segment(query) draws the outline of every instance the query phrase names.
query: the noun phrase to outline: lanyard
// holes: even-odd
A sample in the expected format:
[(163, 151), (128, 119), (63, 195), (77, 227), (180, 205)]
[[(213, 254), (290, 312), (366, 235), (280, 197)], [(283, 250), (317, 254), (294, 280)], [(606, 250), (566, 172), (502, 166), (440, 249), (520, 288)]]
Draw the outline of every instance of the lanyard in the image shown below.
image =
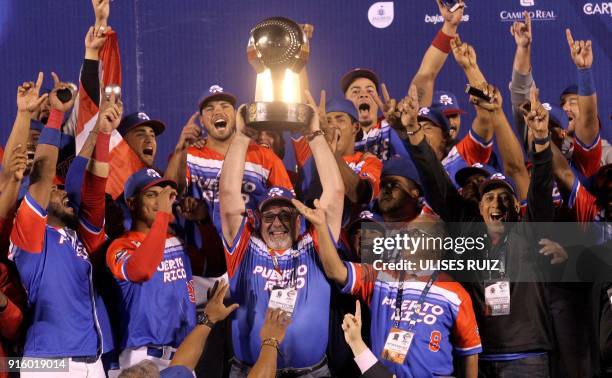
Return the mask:
[[(500, 274), (500, 278), (504, 278), (505, 276), (507, 263), (506, 256), (507, 258), (508, 240), (508, 235), (506, 235), (503, 241), (498, 249), (499, 253), (500, 268), (499, 270)], [(490, 282), (492, 279), (492, 274), (490, 269), (488, 272)], [(489, 249), (487, 249), (486, 254), (486, 259), (489, 260)]]
[[(274, 269), (279, 275), (281, 277), (280, 282), (282, 284), (284, 280), (284, 275), (282, 270), (281, 272), (280, 266), (278, 260), (278, 254), (271, 249), (268, 249), (268, 252), (271, 256)], [(295, 262), (295, 255), (291, 259), (291, 268), (292, 270), (291, 275), (291, 279), (289, 282), (289, 287), (295, 287), (297, 279), (297, 268)], [(285, 253), (293, 253), (293, 249), (292, 251)]]
[[(403, 276), (403, 271), (400, 277), (401, 282), (399, 284), (398, 292), (395, 303), (395, 316), (394, 327), (400, 329), (401, 314), (401, 310), (403, 299), (403, 287), (404, 283)], [(428, 281), (422, 291), (419, 297), (417, 304), (415, 308), (414, 314), (419, 315), (421, 308), (428, 293), (437, 277), (438, 273), (436, 270), (430, 277)], [(414, 318), (410, 315), (408, 318), (409, 323), (408, 330), (412, 329), (417, 323), (417, 318), (412, 319)]]

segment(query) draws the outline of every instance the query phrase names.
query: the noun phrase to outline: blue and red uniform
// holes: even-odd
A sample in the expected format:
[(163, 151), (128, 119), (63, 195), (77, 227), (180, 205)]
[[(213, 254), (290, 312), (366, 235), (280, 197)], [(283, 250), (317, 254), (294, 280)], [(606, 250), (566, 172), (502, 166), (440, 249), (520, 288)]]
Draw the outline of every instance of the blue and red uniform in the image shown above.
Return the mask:
[(109, 327), (108, 316), (100, 297), (95, 293), (92, 280), (92, 266), (90, 255), (98, 250), (105, 240), (104, 225), (104, 192), (106, 180), (87, 171), (81, 193), (82, 202), (79, 213), (79, 223), (76, 231), (68, 228), (57, 228), (47, 225), (47, 213), (28, 192), (17, 212), (11, 235), (10, 257), (16, 264), (20, 273), (21, 281), (27, 292), (31, 323), (27, 332), (24, 355), (30, 357), (57, 357), (98, 356), (112, 346), (111, 341), (103, 337)]
[(376, 125), (372, 126), (367, 132), (363, 132), (361, 139), (356, 141), (355, 146), (355, 151), (369, 152), (377, 156), (383, 162), (397, 155), (408, 158), (411, 158), (404, 144), (397, 134), (390, 126), (385, 119), (379, 121)]
[[(282, 162), (270, 149), (251, 143), (247, 151), (242, 190), (243, 197), (246, 208), (252, 210), (256, 209), (260, 201), (264, 199), (269, 188), (275, 186), (293, 188), (286, 170)], [(209, 214), (219, 233), (221, 226), (219, 212), (219, 196), (218, 198), (220, 173), (225, 156), (205, 146), (201, 148), (189, 147), (187, 158), (187, 167), (188, 193), (195, 198), (204, 200), (207, 205)]]
[(190, 263), (184, 243), (176, 237), (166, 233), (170, 215), (159, 211), (148, 235), (142, 232), (130, 231), (110, 244), (106, 257), (107, 265), (118, 283), (121, 291), (121, 349), (147, 346), (168, 346), (177, 347), (196, 324), (195, 297)]
[[(313, 366), (323, 360), (326, 352), (328, 333), (330, 286), (321, 268), (317, 253), (317, 234), (313, 231), (306, 232), (299, 237), (292, 248), (284, 251), (270, 251), (264, 241), (254, 234), (252, 218), (244, 217), (239, 230), (231, 246), (224, 240), (232, 300), (241, 306), (232, 314), (232, 340), (234, 353), (237, 359), (244, 363), (254, 365), (261, 351), (260, 331), (265, 318), (271, 291), (277, 285), (284, 286), (293, 282), (298, 293), (291, 324), (280, 347), (283, 358), (279, 359), (278, 368), (300, 368)], [(278, 270), (274, 269), (273, 254), (276, 258)]]
[(490, 159), (493, 149), (493, 140), (486, 141), (475, 133), (473, 130), (469, 130), (467, 135), (463, 137), (459, 143), (452, 147), (452, 148), (446, 157), (442, 160), (442, 164), (449, 175), (455, 187), (459, 187), (455, 181), (455, 174), (461, 169), (472, 165), (476, 163), (486, 164)]
[[(403, 365), (396, 364), (380, 358), (388, 370), (399, 377), (423, 377), (448, 376), (453, 373), (453, 356), (467, 356), (480, 353), (482, 349), (474, 312), (469, 295), (458, 282), (448, 282), (449, 277), (443, 279), (447, 282), (435, 281), (426, 296), (421, 308), (421, 314), (415, 317), (414, 310), (429, 277), (419, 277), (425, 281), (404, 281), (402, 291), (400, 328), (408, 329), (409, 319), (417, 319), (417, 323), (412, 330), (415, 335)], [(374, 269), (373, 265), (345, 262), (348, 272), (347, 284), (341, 289), (345, 293), (354, 295), (369, 303), (371, 314), (371, 330), (372, 352), (378, 357), (382, 356), (383, 349), (390, 330), (394, 325), (399, 285), (398, 281), (379, 279), (379, 274), (385, 274)]]
[(587, 178), (592, 176), (597, 173), (601, 163), (602, 149), (602, 144), (600, 135), (598, 134), (594, 141), (589, 145), (583, 144), (575, 135), (573, 138), (573, 146), (570, 164), (577, 170), (579, 174)]

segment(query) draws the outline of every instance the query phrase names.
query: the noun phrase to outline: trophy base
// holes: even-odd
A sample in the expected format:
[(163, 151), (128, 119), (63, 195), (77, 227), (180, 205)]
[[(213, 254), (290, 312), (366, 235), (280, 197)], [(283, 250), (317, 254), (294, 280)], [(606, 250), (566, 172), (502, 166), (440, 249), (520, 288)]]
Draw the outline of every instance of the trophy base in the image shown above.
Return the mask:
[(308, 127), (313, 116), (314, 112), (310, 107), (304, 104), (298, 103), (270, 102), (253, 102), (246, 105), (243, 115), (247, 126), (258, 130), (287, 131), (298, 132)]

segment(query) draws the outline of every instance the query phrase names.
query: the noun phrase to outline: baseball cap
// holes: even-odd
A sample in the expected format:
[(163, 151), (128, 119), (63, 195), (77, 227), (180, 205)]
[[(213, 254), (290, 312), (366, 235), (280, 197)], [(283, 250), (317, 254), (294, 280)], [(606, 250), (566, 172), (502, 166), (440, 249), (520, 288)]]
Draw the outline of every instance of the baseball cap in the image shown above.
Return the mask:
[(161, 121), (157, 120), (152, 120), (146, 113), (142, 112), (136, 112), (123, 117), (117, 129), (120, 134), (124, 136), (131, 130), (136, 127), (143, 125), (150, 126), (153, 130), (156, 136), (157, 136), (164, 132), (165, 126)]
[(373, 212), (369, 210), (364, 210), (359, 213), (358, 217), (351, 221), (348, 226), (349, 233), (352, 233), (353, 230), (360, 225), (365, 222), (371, 222), (381, 226), (384, 222), (383, 218), (380, 214)]
[(476, 174), (480, 174), (488, 178), (494, 173), (495, 173), (495, 169), (493, 167), (479, 163), (475, 163), (471, 166), (467, 166), (458, 170), (455, 175), (455, 182), (461, 187), (465, 186), (468, 179), (472, 176)]
[(354, 105), (352, 102), (345, 99), (333, 99), (326, 103), (326, 113), (337, 112), (343, 112), (351, 117), (355, 123), (359, 118)]
[(570, 84), (572, 85), (568, 85), (562, 92), (560, 96), (560, 102), (562, 102), (562, 100), (563, 96), (571, 94), (578, 94), (578, 86), (575, 84)]
[(377, 75), (372, 70), (365, 68), (356, 68), (351, 70), (344, 74), (340, 81), (341, 89), (342, 89), (342, 93), (346, 93), (347, 89), (349, 88), (350, 84), (358, 78), (365, 78), (369, 79), (374, 83), (377, 90), (379, 86), (379, 80)]
[(479, 188), (479, 192), (481, 197), (486, 193), (494, 189), (502, 187), (510, 190), (512, 194), (516, 196), (516, 192), (514, 184), (511, 179), (507, 177), (501, 173), (495, 173), (490, 176), (488, 180), (484, 181)]
[(398, 176), (403, 177), (412, 181), (417, 184), (421, 192), (423, 192), (420, 177), (416, 168), (413, 162), (409, 159), (405, 157), (395, 156), (383, 163), (383, 168), (381, 174), (381, 178), (385, 176)]
[(128, 178), (124, 186), (124, 198), (126, 201), (138, 193), (154, 186), (159, 186), (163, 187), (168, 185), (177, 190), (177, 184), (173, 180), (161, 177), (159, 173), (155, 170), (150, 168), (145, 168), (138, 171)]
[(450, 126), (446, 117), (442, 112), (439, 106), (432, 106), (430, 107), (422, 107), (419, 111), (418, 116), (418, 120), (421, 121), (426, 120), (432, 122), (436, 126), (440, 128), (444, 131), (449, 132)]
[(433, 95), (433, 101), (432, 106), (439, 108), (445, 116), (456, 114), (465, 114), (466, 112), (461, 109), (457, 97), (453, 93), (446, 91), (436, 91)]
[(218, 85), (212, 85), (209, 89), (208, 94), (204, 97), (202, 99), (199, 104), (199, 108), (200, 112), (209, 102), (214, 101), (226, 101), (230, 103), (235, 108), (237, 100), (235, 96), (230, 93), (224, 91), (222, 87)]
[(260, 211), (267, 205), (271, 203), (276, 202), (284, 204), (288, 206), (295, 207), (290, 200), (295, 198), (293, 191), (284, 187), (276, 186), (272, 186), (268, 191), (266, 196), (260, 203), (258, 207)]
[(549, 113), (550, 122), (552, 122), (555, 126), (560, 127), (565, 130), (569, 127), (569, 119), (566, 113), (562, 109), (557, 106), (553, 105), (549, 103), (542, 103), (542, 105)]

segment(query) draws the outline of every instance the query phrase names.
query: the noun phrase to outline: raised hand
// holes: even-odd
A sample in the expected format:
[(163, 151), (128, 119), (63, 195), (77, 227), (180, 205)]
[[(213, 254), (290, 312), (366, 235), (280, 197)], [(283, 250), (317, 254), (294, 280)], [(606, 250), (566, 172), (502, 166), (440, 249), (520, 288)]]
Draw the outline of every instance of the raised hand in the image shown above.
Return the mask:
[(352, 350), (354, 355), (356, 356), (366, 349), (368, 349), (362, 338), (361, 333), (362, 323), (361, 306), (359, 301), (357, 299), (356, 304), (355, 314), (345, 314), (342, 324), (342, 328), (344, 332), (344, 336), (345, 340)]
[(397, 125), (399, 120), (399, 113), (397, 109), (397, 102), (395, 99), (391, 98), (389, 94), (385, 84), (382, 82), (381, 89), (383, 96), (384, 104), (376, 91), (372, 92), (372, 96), (374, 100), (383, 113), (384, 117), (390, 125)]
[(465, 5), (462, 0), (460, 0), (460, 4), (459, 8), (455, 11), (451, 13), (443, 4), (441, 0), (437, 0), (439, 11), (445, 21), (445, 24), (447, 24), (456, 30), (457, 27), (461, 21), (464, 11)]
[(106, 26), (109, 17), (110, 11), (110, 0), (92, 0), (92, 6), (95, 14), (96, 26), (102, 26), (100, 25)]
[(462, 42), (458, 34), (455, 38), (451, 39), (450, 43), (453, 55), (457, 63), (465, 70), (477, 68), (477, 56), (474, 48), (466, 42)]
[(326, 215), (324, 209), (320, 208), (320, 203), (318, 199), (314, 199), (314, 209), (310, 208), (305, 205), (300, 201), (296, 199), (292, 199), (291, 201), (298, 211), (314, 226), (326, 226)]
[(569, 46), (572, 59), (577, 68), (582, 69), (587, 69), (592, 66), (593, 60), (592, 44), (591, 40), (583, 41), (585, 40), (578, 40), (574, 41), (570, 29), (566, 29), (566, 35), (567, 41)]
[(265, 316), (265, 320), (263, 325), (260, 331), (260, 337), (262, 341), (268, 339), (274, 339), (280, 344), (283, 340), (285, 336), (287, 328), (291, 322), (291, 317), (286, 313), (279, 309), (268, 309)]
[(539, 245), (543, 246), (538, 252), (543, 255), (552, 257), (550, 263), (553, 264), (557, 264), (565, 262), (568, 258), (568, 255), (564, 248), (558, 243), (548, 239), (543, 239), (539, 240)]
[(23, 179), (27, 164), (27, 151), (25, 147), (19, 144), (13, 149), (10, 159), (7, 164), (7, 170), (9, 173), (9, 177), (15, 181), (20, 181)]
[(45, 93), (39, 97), (40, 90), (44, 79), (44, 74), (40, 71), (36, 82), (25, 82), (20, 86), (18, 87), (17, 94), (17, 105), (18, 111), (32, 113), (36, 112), (39, 108), (48, 98), (48, 94)]
[(416, 128), (418, 121), (418, 113), (419, 109), (418, 92), (416, 87), (413, 83), (410, 87), (408, 94), (408, 96), (401, 100), (398, 105), (398, 109), (400, 114), (400, 123), (403, 128), (408, 130)]
[(310, 122), (307, 132), (312, 133), (320, 130), (322, 125), (324, 130), (327, 126), (327, 120), (325, 112), (325, 97), (326, 95), (324, 90), (321, 91), (321, 97), (319, 107), (316, 103), (310, 92), (311, 91), (306, 90), (305, 93), (307, 103), (311, 108), (315, 112)]
[(314, 32), (314, 26), (311, 24), (306, 23), (304, 24), (300, 24), (301, 27), (308, 40), (311, 40)]
[[(70, 111), (72, 108), (76, 99), (76, 88), (73, 83), (66, 82), (62, 82), (59, 78), (56, 73), (52, 72), (51, 74), (54, 82), (54, 87), (50, 94), (50, 101), (51, 107), (64, 113)], [(71, 94), (70, 100), (64, 103), (58, 98), (58, 90), (69, 90)]]
[(539, 90), (534, 86), (532, 86), (530, 92), (530, 112), (525, 117), (525, 121), (530, 130), (532, 131), (535, 138), (541, 139), (547, 137), (549, 134), (548, 124), (549, 120), (549, 113), (539, 101)]
[(524, 10), (523, 14), (524, 18), (524, 22), (517, 21), (513, 23), (510, 29), (510, 33), (514, 36), (515, 42), (518, 47), (526, 48), (530, 46), (532, 41), (531, 17), (530, 17), (528, 12)]
[(258, 131), (252, 128), (246, 126), (245, 119), (243, 114), (246, 110), (246, 106), (247, 105), (243, 104), (237, 109), (235, 118), (236, 126), (236, 132), (237, 132), (251, 139), (255, 139), (258, 135)]
[(501, 110), (503, 99), (500, 92), (497, 88), (490, 84), (484, 82), (477, 86), (475, 86), (491, 99), (490, 102), (474, 96), (470, 96), (470, 101), (472, 104), (490, 112), (498, 111)]
[(123, 111), (123, 105), (121, 101), (115, 94), (116, 93), (111, 93), (109, 97), (102, 96), (102, 102), (100, 108), (100, 113), (97, 121), (99, 130), (104, 133), (109, 134), (119, 126), (122, 117)]
[(107, 37), (112, 30), (111, 26), (97, 26), (95, 27), (91, 26), (88, 31), (85, 38), (85, 46), (87, 50), (99, 51), (107, 40)]
[(199, 112), (195, 112), (189, 119), (183, 128), (176, 146), (174, 151), (183, 151), (194, 144), (201, 136), (201, 129), (197, 122)]
[(159, 194), (158, 197), (158, 211), (167, 212), (165, 213), (172, 214), (172, 206), (176, 198), (177, 194), (176, 190), (170, 186), (165, 186)]
[(204, 201), (197, 199), (193, 197), (184, 197), (180, 202), (179, 206), (179, 210), (185, 219), (191, 221), (201, 221), (206, 219), (208, 213), (206, 205)]
[(209, 293), (209, 299), (203, 312), (207, 315), (209, 320), (214, 323), (223, 320), (240, 306), (237, 304), (232, 304), (226, 307), (223, 301), (227, 291), (230, 285), (223, 280), (215, 281), (215, 284)]

